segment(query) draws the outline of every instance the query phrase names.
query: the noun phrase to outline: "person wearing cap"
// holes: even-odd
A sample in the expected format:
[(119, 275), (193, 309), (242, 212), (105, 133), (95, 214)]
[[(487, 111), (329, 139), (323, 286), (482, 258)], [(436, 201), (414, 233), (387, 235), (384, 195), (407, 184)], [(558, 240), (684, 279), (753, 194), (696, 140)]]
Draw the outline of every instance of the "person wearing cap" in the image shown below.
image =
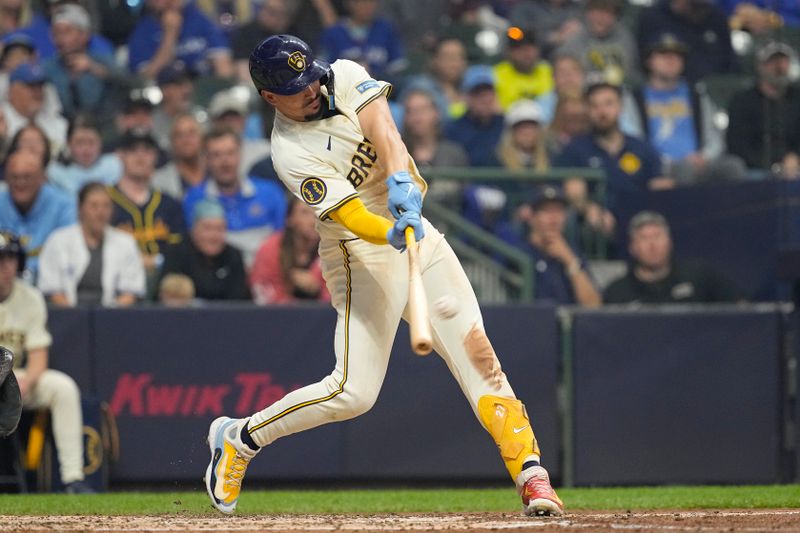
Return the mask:
[(541, 58), (539, 46), (536, 37), (531, 29), (524, 29), (517, 27), (510, 27), (507, 32), (507, 59), (498, 63), (494, 67), (498, 101), (503, 109), (507, 110), (511, 104), (522, 98), (532, 99), (551, 91), (553, 87), (553, 74), (550, 64)]
[(332, 61), (339, 59), (346, 59), (361, 63), (374, 78), (396, 77), (406, 69), (408, 65), (401, 36), (391, 21), (378, 15), (378, 0), (345, 0), (344, 5), (347, 15), (339, 20), (336, 24), (325, 29), (320, 38), (320, 58)]
[(170, 133), (174, 119), (179, 116), (192, 112), (195, 86), (193, 80), (182, 64), (176, 63), (166, 67), (159, 72), (156, 78), (157, 83), (162, 95), (162, 99), (153, 111), (153, 126), (152, 131), (161, 147), (170, 147)]
[[(27, 34), (16, 32), (5, 36), (0, 43), (1, 48), (0, 55), (0, 102), (8, 98), (10, 73), (23, 63), (35, 63), (38, 59), (33, 41)], [(52, 115), (60, 114), (62, 105), (55, 88), (50, 84), (45, 84), (44, 89), (44, 103), (43, 107), (45, 114)]]
[(556, 53), (575, 56), (580, 59), (587, 74), (616, 85), (635, 81), (639, 75), (639, 61), (633, 34), (620, 20), (622, 0), (587, 0), (585, 7), (585, 27), (558, 49)]
[(113, 205), (105, 184), (98, 182), (88, 182), (81, 187), (78, 193), (78, 223), (54, 231), (45, 242), (40, 256), (37, 286), (51, 303), (58, 306), (71, 307), (81, 305), (119, 307), (130, 306), (145, 295), (145, 273), (141, 256), (136, 242), (130, 234), (110, 226)]
[(684, 63), (688, 48), (672, 34), (656, 36), (648, 51), (645, 61), (647, 76), (646, 83), (632, 91), (632, 98), (627, 100), (628, 110), (636, 128), (631, 135), (645, 139), (660, 153), (667, 165), (666, 173), (682, 184), (691, 184), (704, 181), (724, 179), (735, 180), (745, 178), (744, 164), (737, 157), (724, 154), (725, 146), (722, 130), (715, 124), (715, 115), (719, 112), (701, 84), (689, 84), (683, 77)]
[[(125, 133), (131, 130), (147, 131), (152, 135), (155, 127), (154, 118), (155, 104), (140, 90), (134, 90), (126, 95), (112, 125), (107, 123), (107, 127), (113, 126), (113, 130), (103, 137), (109, 137), (103, 148), (103, 152), (112, 152), (116, 151)], [(164, 146), (157, 144), (158, 154), (156, 167), (160, 168), (169, 160)], [(154, 136), (158, 144), (160, 139)]]
[(476, 65), (468, 68), (465, 72), (462, 82), (462, 90), (465, 94), (467, 105), (467, 111), (462, 117), (449, 123), (446, 127), (445, 134), (448, 139), (461, 145), (468, 154), (470, 166), (498, 166), (497, 149), (504, 127), (504, 118), (500, 110), (495, 89), (495, 80), (492, 68), (484, 65)]
[(0, 104), (5, 115), (8, 128), (8, 135), (12, 136), (25, 125), (32, 121), (46, 132), (55, 152), (65, 143), (68, 124), (64, 117), (45, 107), (45, 86), (47, 82), (47, 77), (43, 68), (39, 64), (23, 63), (18, 66), (10, 73), (8, 99)]
[(158, 152), (158, 146), (152, 134), (148, 130), (132, 129), (124, 133), (120, 141), (117, 153), (123, 164), (123, 173), (118, 183), (108, 189), (114, 205), (111, 221), (111, 225), (133, 235), (139, 247), (148, 277), (148, 294), (150, 294), (157, 270), (163, 261), (163, 254), (169, 247), (182, 241), (186, 226), (181, 206), (176, 200), (152, 187), (152, 179)]
[(153, 186), (177, 200), (182, 200), (189, 189), (202, 183), (205, 179), (207, 170), (205, 156), (203, 149), (203, 128), (193, 114), (184, 114), (176, 117), (170, 130), (170, 159), (168, 163), (155, 171), (153, 179)]
[(197, 75), (212, 75), (222, 78), (230, 78), (233, 74), (233, 68), (228, 40), (224, 33), (193, 2), (185, 0), (146, 0), (147, 11), (133, 30), (128, 39), (129, 58), (129, 70), (147, 79), (155, 79), (158, 73), (166, 66), (175, 62), (181, 62), (190, 73)]
[[(247, 116), (249, 112), (249, 92), (244, 92), (234, 87), (225, 91), (221, 91), (214, 95), (209, 105), (208, 112), (214, 128), (225, 128), (232, 129), (241, 138), (241, 153), (240, 174), (243, 179), (251, 174), (255, 165), (262, 167), (261, 163), (270, 157), (270, 142), (264, 138), (250, 139), (244, 137)], [(275, 176), (274, 171), (270, 171), (266, 178)], [(267, 166), (272, 167), (270, 162)]]
[[(59, 54), (58, 53), (51, 31), (51, 23), (53, 15), (64, 6), (80, 5), (80, 0), (45, 0), (42, 12), (34, 12), (29, 25), (17, 30), (29, 36), (33, 42), (38, 53), (39, 60), (45, 61)], [(114, 45), (107, 39), (101, 35), (93, 32), (89, 39), (89, 50), (93, 53), (109, 56), (115, 53)]]
[(612, 215), (616, 215), (629, 194), (658, 188), (663, 189), (673, 186), (673, 180), (664, 176), (660, 155), (650, 144), (622, 132), (619, 123), (622, 106), (622, 92), (619, 87), (606, 83), (589, 85), (584, 96), (588, 104), (590, 132), (573, 138), (553, 161), (554, 167), (590, 167), (603, 169), (606, 174), (606, 194), (604, 206), (599, 206), (588, 198), (588, 186), (581, 180), (570, 180), (565, 191), (570, 201), (587, 220), (591, 226), (608, 236), (613, 233), (614, 223)]
[(499, 155), (502, 165), (509, 170), (533, 169), (540, 171), (546, 171), (549, 167), (549, 160), (544, 139), (542, 110), (535, 101), (527, 99), (521, 99), (512, 104), (506, 112), (505, 117), (506, 130), (499, 146)]
[(9, 155), (6, 162), (5, 179), (8, 187), (0, 192), (0, 230), (12, 231), (20, 237), (28, 255), (24, 275), (27, 280), (34, 281), (37, 275), (39, 254), (44, 243), (49, 235), (58, 228), (73, 224), (76, 220), (75, 202), (61, 191), (46, 182), (46, 176), (42, 157), (28, 150), (19, 150)]
[(236, 248), (226, 243), (227, 224), (225, 211), (222, 205), (214, 199), (206, 198), (192, 205), (189, 238), (167, 252), (161, 272), (162, 278), (170, 274), (184, 274), (192, 280), (195, 288), (195, 297), (201, 300), (250, 300), (251, 298), (241, 252)]
[(286, 198), (280, 186), (276, 182), (252, 176), (241, 177), (241, 138), (234, 130), (227, 128), (215, 128), (204, 135), (204, 144), (208, 173), (206, 181), (188, 190), (184, 199), (183, 207), (187, 220), (187, 225), (191, 225), (194, 205), (206, 197), (216, 199), (223, 206), (227, 220), (227, 242), (241, 250), (244, 256), (245, 263), (248, 267), (252, 264), (255, 254), (263, 240), (276, 230), (283, 228), (287, 206)]
[(0, 231), (0, 321), (0, 337), (3, 345), (15, 354), (13, 372), (20, 391), (24, 409), (48, 409), (51, 416), (51, 427), (59, 464), (59, 473), (66, 492), (73, 494), (86, 494), (95, 492), (84, 482), (83, 461), (84, 457), (82, 412), (80, 391), (74, 380), (64, 373), (49, 368), (49, 349), (53, 340), (47, 329), (47, 309), (45, 301), (40, 291), (19, 277), (26, 255), (20, 250), (18, 236)]
[(654, 36), (669, 33), (685, 44), (691, 53), (686, 55), (685, 66), (685, 77), (689, 83), (698, 82), (710, 74), (732, 73), (738, 71), (738, 61), (731, 43), (731, 32), (724, 12), (716, 5), (714, 0), (661, 0), (642, 10), (638, 23), (636, 34), (636, 41), (639, 52), (642, 57), (646, 56)]
[(651, 211), (642, 211), (631, 219), (628, 229), (628, 248), (631, 258), (627, 273), (623, 277), (611, 282), (604, 292), (603, 299), (606, 304), (629, 303), (706, 303), (743, 301), (742, 292), (716, 270), (701, 262), (676, 260), (673, 256), (673, 245), (669, 224), (661, 214)]
[(792, 48), (785, 43), (773, 41), (765, 44), (756, 52), (758, 79), (753, 87), (737, 93), (733, 98), (729, 107), (729, 123), (727, 133), (727, 142), (730, 153), (737, 155), (744, 160), (751, 172), (763, 175), (769, 172), (787, 178), (797, 177), (800, 171), (800, 88), (792, 82), (790, 75), (790, 64), (798, 58)]
[(110, 118), (115, 109), (114, 96), (118, 88), (126, 86), (128, 82), (122, 69), (117, 66), (113, 54), (94, 52), (89, 47), (91, 32), (91, 21), (88, 13), (81, 5), (67, 4), (56, 8), (51, 19), (51, 31), (57, 54), (43, 62), (43, 67), (49, 80), (55, 87), (63, 106), (63, 114), (70, 120), (80, 113), (92, 113), (100, 122)]
[(588, 263), (569, 243), (564, 235), (568, 216), (568, 203), (561, 189), (551, 185), (545, 185), (536, 189), (529, 205), (531, 211), (528, 220), (529, 231), (523, 250), (533, 258), (535, 267), (534, 298), (540, 301), (549, 301), (559, 304), (567, 305), (576, 304), (589, 307), (598, 307), (602, 302), (601, 297), (586, 269)]

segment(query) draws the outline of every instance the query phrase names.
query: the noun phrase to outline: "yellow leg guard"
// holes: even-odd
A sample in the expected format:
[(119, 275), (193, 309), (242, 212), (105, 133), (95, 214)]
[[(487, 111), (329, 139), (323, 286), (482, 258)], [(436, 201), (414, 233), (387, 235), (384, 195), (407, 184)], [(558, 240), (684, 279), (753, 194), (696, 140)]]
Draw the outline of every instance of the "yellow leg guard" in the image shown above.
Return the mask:
[(516, 481), (526, 459), (533, 455), (540, 456), (540, 451), (524, 406), (519, 400), (489, 395), (480, 397), (478, 404), (478, 411), (481, 421), (494, 440), (498, 447), (503, 460), (512, 478)]

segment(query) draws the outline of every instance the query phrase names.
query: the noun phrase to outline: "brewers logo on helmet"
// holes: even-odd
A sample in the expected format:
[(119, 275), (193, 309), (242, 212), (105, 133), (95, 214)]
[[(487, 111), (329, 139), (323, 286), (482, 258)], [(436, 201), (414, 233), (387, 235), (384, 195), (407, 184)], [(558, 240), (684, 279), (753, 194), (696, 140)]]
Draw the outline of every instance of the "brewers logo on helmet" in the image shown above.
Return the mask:
[(317, 80), (324, 84), (328, 81), (331, 72), (329, 63), (314, 58), (311, 48), (302, 40), (292, 35), (275, 35), (264, 40), (254, 49), (250, 56), (249, 67), (251, 77), (258, 91), (264, 90), (281, 95), (292, 95), (304, 90), (307, 86)]

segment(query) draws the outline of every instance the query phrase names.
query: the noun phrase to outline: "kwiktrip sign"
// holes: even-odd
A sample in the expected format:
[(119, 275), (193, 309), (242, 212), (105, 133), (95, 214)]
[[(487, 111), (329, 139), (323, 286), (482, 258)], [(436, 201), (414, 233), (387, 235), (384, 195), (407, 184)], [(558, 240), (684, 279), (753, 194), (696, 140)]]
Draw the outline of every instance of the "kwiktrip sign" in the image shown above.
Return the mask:
[(203, 417), (229, 415), (240, 417), (249, 415), (273, 403), (303, 385), (295, 384), (289, 386), (275, 382), (274, 376), (267, 372), (242, 372), (234, 375), (230, 382), (213, 384), (183, 383), (163, 383), (152, 373), (123, 373), (118, 378), (110, 399), (110, 408), (115, 416), (146, 417)]

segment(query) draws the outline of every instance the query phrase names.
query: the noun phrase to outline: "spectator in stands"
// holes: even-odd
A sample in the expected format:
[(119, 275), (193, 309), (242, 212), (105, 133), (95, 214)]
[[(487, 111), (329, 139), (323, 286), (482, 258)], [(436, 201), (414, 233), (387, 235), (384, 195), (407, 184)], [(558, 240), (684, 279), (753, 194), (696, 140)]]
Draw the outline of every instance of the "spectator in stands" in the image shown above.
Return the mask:
[(68, 130), (67, 141), (67, 152), (61, 160), (53, 162), (47, 169), (47, 173), (50, 183), (61, 189), (74, 198), (83, 185), (89, 182), (97, 181), (110, 185), (116, 184), (122, 173), (122, 163), (116, 155), (111, 153), (103, 154), (100, 132), (96, 123), (90, 115), (78, 115), (71, 122)]
[(493, 63), (497, 61), (502, 48), (502, 40), (505, 36), (508, 26), (508, 21), (496, 14), (490, 5), (485, 0), (454, 0), (449, 2), (449, 11), (443, 35), (449, 37), (459, 39), (466, 47), (467, 57), (470, 64), (480, 64)]
[(553, 72), (554, 88), (536, 98), (542, 114), (542, 121), (548, 125), (553, 120), (557, 104), (560, 97), (581, 97), (585, 89), (585, 72), (579, 59), (571, 55), (559, 54), (553, 60)]
[[(58, 12), (67, 7), (82, 4), (77, 0), (45, 0), (44, 5), (44, 10), (42, 14), (34, 13), (29, 25), (19, 29), (19, 32), (28, 35), (33, 41), (40, 60), (44, 61), (56, 56), (58, 52), (53, 38), (51, 20)], [(114, 47), (112, 43), (102, 36), (96, 33), (91, 33), (88, 48), (92, 54), (109, 55), (114, 55)]]
[(130, 70), (152, 80), (164, 67), (177, 61), (181, 62), (190, 73), (203, 76), (211, 74), (225, 79), (233, 76), (233, 69), (228, 41), (222, 30), (206, 17), (193, 2), (185, 0), (146, 0), (148, 12), (139, 22), (131, 34), (128, 42)]
[(551, 160), (557, 157), (573, 139), (589, 132), (588, 104), (583, 96), (577, 96), (563, 95), (558, 98), (554, 112), (554, 116), (547, 129), (546, 136), (546, 148)]
[(745, 173), (744, 164), (737, 158), (723, 153), (725, 148), (723, 134), (715, 123), (716, 108), (701, 85), (689, 84), (683, 77), (684, 59), (689, 49), (672, 35), (666, 34), (656, 38), (648, 50), (645, 62), (647, 74), (647, 83), (633, 91), (631, 115), (635, 123), (636, 129), (632, 136), (648, 140), (668, 164), (666, 173), (683, 185), (714, 179), (743, 179)]
[[(129, 130), (147, 131), (152, 134), (154, 129), (154, 111), (155, 107), (152, 101), (139, 91), (133, 91), (128, 94), (115, 118), (114, 131), (103, 138), (111, 137), (104, 146), (104, 152), (112, 152), (118, 149), (122, 139)], [(168, 157), (165, 146), (157, 144), (157, 158), (156, 167), (160, 168), (168, 161)], [(159, 138), (154, 137), (157, 143)]]
[(771, 171), (785, 177), (796, 177), (800, 170), (800, 88), (791, 83), (789, 72), (791, 63), (796, 57), (794, 50), (784, 43), (770, 42), (757, 51), (758, 77), (755, 86), (735, 95), (730, 105), (727, 138), (729, 151), (743, 159), (751, 170)]
[(10, 154), (7, 159), (5, 175), (8, 189), (0, 191), (0, 230), (11, 231), (19, 236), (29, 257), (25, 265), (27, 279), (34, 280), (38, 269), (38, 257), (42, 246), (50, 234), (57, 229), (74, 223), (76, 219), (75, 203), (62, 192), (47, 183), (42, 157), (27, 149), (21, 149)]
[(159, 284), (158, 301), (163, 305), (169, 307), (186, 307), (193, 304), (195, 297), (195, 288), (191, 278), (183, 274), (172, 273), (164, 276)]
[(433, 50), (428, 67), (429, 72), (408, 78), (404, 84), (405, 91), (420, 90), (431, 92), (434, 96), (442, 120), (446, 122), (461, 117), (466, 110), (466, 106), (461, 88), (461, 81), (467, 66), (465, 45), (459, 40), (451, 37), (444, 37), (437, 42)]
[(233, 58), (238, 79), (242, 83), (248, 84), (252, 83), (249, 71), (249, 56), (253, 49), (264, 39), (271, 35), (287, 33), (290, 22), (288, 9), (286, 0), (262, 0), (255, 16), (252, 20), (236, 30), (231, 36)]
[(528, 221), (530, 230), (524, 250), (531, 256), (535, 263), (535, 273), (534, 288), (536, 300), (547, 300), (560, 304), (577, 304), (589, 307), (596, 307), (602, 303), (600, 295), (587, 271), (587, 262), (567, 241), (564, 235), (567, 219), (567, 200), (560, 188), (547, 185), (537, 189), (530, 204), (531, 213)]
[(226, 242), (226, 214), (221, 204), (214, 199), (203, 199), (194, 204), (191, 214), (191, 229), (189, 238), (167, 252), (162, 270), (162, 276), (173, 273), (185, 274), (191, 279), (195, 288), (195, 296), (202, 300), (251, 300), (241, 252)]
[(404, 93), (403, 104), (403, 123), (402, 128), (404, 141), (410, 154), (420, 168), (433, 167), (455, 167), (468, 165), (468, 157), (462, 146), (442, 137), (442, 120), (433, 96), (430, 92), (423, 90), (411, 90)]
[[(415, 162), (424, 173), (427, 168), (436, 167), (468, 167), (469, 161), (467, 154), (461, 145), (442, 137), (442, 124), (440, 111), (436, 104), (434, 95), (425, 89), (410, 89), (403, 94), (403, 123), (402, 128), (404, 143)], [(459, 183), (449, 180), (429, 179), (428, 197), (447, 204), (457, 203), (461, 188)]]
[(179, 62), (166, 67), (159, 72), (156, 79), (163, 97), (153, 112), (153, 133), (161, 147), (166, 148), (170, 147), (170, 133), (173, 122), (176, 117), (190, 112), (193, 104), (194, 84), (186, 69)]
[(31, 153), (40, 159), (44, 168), (48, 169), (50, 164), (52, 151), (50, 142), (43, 129), (35, 124), (27, 124), (17, 131), (10, 141), (8, 148), (8, 155), (17, 151), (26, 151)]
[(404, 42), (404, 47), (413, 55), (429, 54), (434, 47), (447, 26), (447, 18), (448, 2), (443, 1), (417, 0), (380, 0), (381, 13), (395, 24)]
[(7, 35), (16, 32), (29, 24), (34, 15), (32, 2), (28, 2), (23, 0), (0, 0), (0, 35)]
[(321, 56), (331, 61), (338, 59), (349, 59), (362, 64), (374, 78), (390, 79), (399, 75), (408, 66), (401, 38), (391, 22), (377, 15), (378, 0), (345, 0), (346, 17), (324, 31), (320, 39), (322, 47)]
[(320, 39), (325, 29), (330, 27), (337, 23), (339, 16), (344, 12), (343, 0), (294, 0), (286, 5), (290, 8), (291, 25), (288, 31), (289, 35), (295, 35), (301, 38), (315, 50), (319, 49)]
[(509, 14), (509, 21), (512, 25), (520, 27), (531, 25), (534, 32), (540, 39), (540, 44), (544, 57), (549, 57), (552, 52), (577, 34), (582, 30), (580, 3), (575, 0), (521, 0), (514, 5)]
[(206, 168), (205, 155), (203, 151), (203, 129), (195, 117), (189, 114), (184, 114), (174, 119), (170, 132), (171, 158), (169, 163), (155, 171), (153, 181), (154, 186), (174, 198), (182, 200), (187, 190), (203, 182), (206, 176)]
[(617, 0), (587, 0), (585, 7), (585, 28), (564, 44), (556, 53), (571, 55), (580, 59), (587, 74), (593, 73), (604, 81), (617, 85), (635, 80), (638, 74), (638, 60), (633, 33), (619, 20), (622, 4)]
[(266, 239), (259, 249), (254, 262), (250, 277), (255, 302), (260, 305), (293, 303), (300, 301), (329, 301), (330, 297), (323, 279), (318, 251), (319, 235), (315, 229), (316, 217), (312, 209), (294, 196), (290, 202), (284, 230), (276, 232)]
[[(672, 180), (663, 176), (660, 156), (648, 143), (624, 134), (619, 128), (619, 119), (621, 111), (621, 91), (619, 87), (605, 83), (591, 85), (586, 92), (589, 113), (590, 133), (575, 137), (554, 161), (554, 166), (569, 167), (599, 167), (606, 171), (606, 206), (612, 213), (616, 212), (626, 193), (672, 186)], [(566, 192), (571, 202), (587, 219), (590, 224), (609, 236), (613, 230), (614, 224), (608, 213), (597, 209), (596, 205), (588, 201), (586, 184), (580, 179), (569, 183)]]
[(495, 88), (495, 81), (492, 68), (481, 65), (468, 68), (464, 76), (462, 84), (462, 91), (466, 94), (467, 108), (465, 115), (458, 119), (449, 123), (446, 128), (446, 137), (462, 146), (469, 156), (470, 166), (498, 166), (496, 151), (503, 129), (504, 117), (499, 111)]
[(2, 109), (5, 115), (8, 128), (8, 133), (11, 137), (26, 124), (33, 123), (42, 128), (51, 142), (52, 148), (56, 151), (62, 147), (66, 140), (67, 122), (63, 117), (45, 109), (44, 104), (44, 87), (47, 80), (45, 72), (40, 65), (24, 63), (20, 65), (9, 75), (9, 86), (8, 101), (2, 103)]
[(233, 89), (218, 92), (211, 100), (208, 110), (214, 128), (225, 128), (233, 130), (240, 138), (241, 153), (240, 170), (241, 177), (245, 178), (251, 174), (252, 167), (270, 156), (270, 142), (263, 138), (255, 139), (247, 139), (243, 137), (247, 118), (249, 111), (249, 92)]
[(686, 56), (685, 77), (691, 83), (697, 82), (709, 74), (734, 72), (737, 68), (737, 62), (731, 43), (730, 31), (724, 12), (714, 5), (714, 0), (660, 0), (657, 4), (644, 10), (640, 16), (637, 34), (637, 43), (640, 53), (644, 55), (654, 36), (669, 33), (685, 44), (691, 53)]
[(131, 129), (122, 136), (117, 153), (123, 164), (123, 173), (118, 183), (108, 189), (114, 205), (111, 225), (133, 235), (139, 246), (146, 272), (152, 282), (153, 276), (163, 260), (163, 253), (170, 246), (180, 243), (185, 232), (185, 222), (180, 204), (171, 197), (152, 187), (152, 180), (157, 154), (157, 144), (153, 136), (147, 130)]
[(283, 227), (286, 210), (286, 201), (282, 187), (273, 182), (250, 176), (244, 178), (240, 178), (241, 144), (239, 135), (231, 129), (213, 129), (204, 136), (204, 146), (209, 176), (205, 182), (188, 190), (184, 202), (184, 212), (191, 216), (195, 204), (204, 198), (212, 198), (218, 200), (224, 209), (227, 221), (227, 242), (243, 252), (246, 266), (251, 265), (255, 254), (261, 242), (273, 232)]
[(37, 286), (51, 303), (59, 306), (96, 305), (119, 307), (132, 305), (145, 294), (145, 274), (141, 256), (136, 242), (131, 235), (110, 226), (113, 205), (105, 184), (98, 182), (89, 182), (82, 186), (78, 195), (78, 213), (79, 223), (56, 230), (49, 236), (42, 249)]
[(498, 100), (502, 108), (506, 110), (515, 102), (523, 98), (532, 99), (547, 93), (553, 89), (553, 74), (550, 64), (542, 59), (536, 37), (532, 30), (515, 27), (510, 27), (507, 33), (507, 59), (494, 66), (494, 71)]
[(116, 97), (120, 88), (127, 85), (128, 81), (123, 70), (117, 66), (113, 54), (93, 52), (89, 48), (89, 41), (91, 34), (91, 24), (88, 12), (80, 5), (66, 4), (56, 11), (52, 18), (52, 34), (57, 50), (57, 54), (44, 62), (42, 66), (49, 80), (57, 90), (63, 108), (62, 112), (67, 119), (72, 119), (79, 113), (91, 113), (101, 122), (111, 117), (116, 109)]
[(632, 261), (625, 276), (612, 282), (605, 291), (603, 296), (605, 303), (658, 303), (731, 302), (743, 300), (741, 292), (720, 274), (702, 263), (677, 261), (672, 256), (673, 248), (669, 225), (663, 216), (655, 212), (644, 211), (637, 214), (631, 221), (628, 228), (629, 250)]
[(83, 428), (80, 392), (74, 380), (65, 374), (48, 368), (48, 352), (52, 339), (47, 329), (47, 310), (44, 299), (38, 290), (17, 276), (22, 271), (25, 256), (17, 237), (6, 233), (0, 235), (0, 310), (4, 319), (0, 323), (0, 337), (2, 344), (16, 354), (14, 361), (14, 374), (18, 383), (25, 409), (49, 409), (52, 421), (51, 426), (60, 468), (60, 477), (65, 486), (66, 492), (76, 494), (93, 492), (84, 482), (83, 459)]
[(504, 167), (511, 170), (534, 169), (538, 171), (546, 171), (550, 166), (542, 129), (542, 110), (536, 102), (526, 99), (521, 99), (510, 106), (505, 115), (506, 130), (499, 146), (499, 155), (500, 161)]
[[(28, 35), (20, 33), (13, 33), (3, 38), (1, 43), (2, 49), (0, 53), (0, 102), (8, 99), (10, 73), (23, 63), (37, 63), (38, 57), (33, 42)], [(43, 113), (47, 115), (56, 115), (61, 113), (62, 106), (56, 90), (51, 84), (44, 84), (44, 93)]]

